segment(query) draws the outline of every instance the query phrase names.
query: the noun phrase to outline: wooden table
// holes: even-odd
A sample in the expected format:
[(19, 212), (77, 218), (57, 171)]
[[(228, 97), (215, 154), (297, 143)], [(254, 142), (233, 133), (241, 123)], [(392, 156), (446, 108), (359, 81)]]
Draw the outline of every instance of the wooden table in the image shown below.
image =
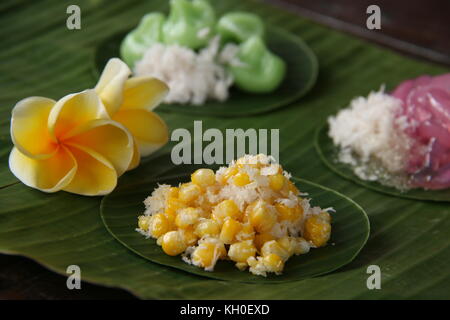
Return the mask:
[[(373, 1), (366, 0), (265, 0), (295, 12), (300, 15), (335, 29), (350, 33), (414, 57), (443, 64), (450, 66), (450, 24), (448, 16), (450, 12), (450, 0), (416, 0), (404, 1), (382, 0)], [(65, 277), (54, 273), (27, 258), (15, 256), (0, 255), (0, 299), (133, 299), (132, 295), (122, 290), (107, 288), (82, 282), (82, 290), (67, 290)], [(366, 25), (366, 7), (374, 3), (380, 7), (382, 16), (381, 23), (382, 30), (367, 30)]]
[[(415, 0), (403, 1), (381, 0), (268, 0), (266, 2), (274, 3), (300, 15), (335, 29), (350, 33), (357, 36), (417, 58), (444, 64), (450, 66), (450, 21), (449, 17), (450, 9), (450, 1), (442, 0)], [(381, 10), (381, 30), (367, 30), (366, 21), (369, 16), (366, 12), (368, 6), (373, 4), (378, 5)]]

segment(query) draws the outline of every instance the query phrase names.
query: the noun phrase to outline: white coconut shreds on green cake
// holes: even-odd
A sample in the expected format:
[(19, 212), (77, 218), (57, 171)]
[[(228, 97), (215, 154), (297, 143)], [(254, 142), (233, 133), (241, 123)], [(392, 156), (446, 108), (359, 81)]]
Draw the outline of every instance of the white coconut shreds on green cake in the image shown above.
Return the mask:
[(336, 116), (328, 117), (329, 129), (329, 135), (335, 145), (339, 147), (338, 161), (350, 165), (357, 176), (363, 180), (376, 181), (402, 189), (408, 189), (408, 180), (405, 174), (406, 156), (411, 143), (408, 137), (399, 128), (403, 128), (406, 122), (403, 117), (396, 117), (396, 113), (401, 111), (401, 101), (384, 92), (384, 86), (379, 91), (370, 93), (367, 97), (358, 97), (352, 100), (348, 107), (338, 112)]
[(198, 52), (191, 49), (177, 45), (172, 45), (156, 44), (147, 49), (142, 59), (136, 62), (134, 72), (136, 76), (151, 76), (159, 79), (164, 82), (169, 86), (170, 90), (164, 101), (166, 103), (172, 103), (202, 105), (208, 100), (226, 101), (229, 96), (229, 90), (234, 81), (232, 75), (228, 72), (224, 66), (228, 64), (238, 63), (236, 56), (238, 48), (235, 44), (228, 44), (222, 49), (220, 49), (220, 37), (214, 37), (207, 47)]

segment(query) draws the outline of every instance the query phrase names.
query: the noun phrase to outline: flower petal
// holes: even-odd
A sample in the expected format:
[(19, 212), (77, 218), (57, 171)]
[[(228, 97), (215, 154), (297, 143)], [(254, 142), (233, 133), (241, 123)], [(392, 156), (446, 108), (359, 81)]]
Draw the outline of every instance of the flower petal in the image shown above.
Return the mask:
[(121, 110), (114, 115), (113, 119), (121, 123), (130, 131), (138, 145), (141, 155), (145, 156), (149, 155), (167, 143), (168, 139), (168, 130), (165, 123), (158, 115), (153, 112), (140, 109), (124, 109), (126, 110)]
[(11, 127), (11, 137), (14, 144), (19, 151), (25, 155), (37, 159), (41, 159), (49, 157), (56, 152), (57, 146), (48, 131), (47, 124), (50, 111), (56, 102), (54, 100), (42, 97), (29, 97), (18, 102), (12, 110)]
[(168, 86), (163, 82), (155, 78), (147, 77), (133, 77), (135, 78), (128, 79), (125, 85), (124, 96), (123, 102), (120, 110), (127, 109), (144, 109), (150, 111), (152, 110), (160, 104), (169, 92)]
[(82, 195), (91, 196), (104, 195), (109, 193), (114, 189), (117, 184), (117, 173), (113, 166), (104, 158), (97, 154), (94, 155), (77, 147), (69, 146), (69, 148), (77, 162), (78, 165), (76, 173), (71, 182), (62, 190)]
[(61, 190), (69, 184), (73, 178), (77, 169), (77, 164), (71, 153), (64, 147), (58, 147), (55, 153), (50, 157), (46, 159), (35, 159), (28, 157), (20, 152), (17, 148), (13, 148), (10, 154), (9, 161), (9, 167), (13, 174), (26, 185), (40, 190), (46, 192), (55, 192)]
[(64, 140), (65, 137), (72, 135), (72, 131), (77, 130), (78, 127), (92, 120), (99, 119), (108, 119), (109, 117), (105, 109), (98, 96), (93, 89), (89, 89), (82, 92), (68, 95), (59, 100), (54, 106), (50, 113), (48, 121), (48, 128), (51, 135), (54, 139), (59, 141)]
[(133, 148), (134, 150), (132, 159), (129, 166), (127, 170), (131, 170), (136, 168), (140, 163), (140, 159), (141, 157), (138, 146), (136, 141), (134, 141)]
[(95, 88), (95, 90), (104, 104), (110, 116), (117, 112), (122, 104), (123, 100), (123, 92), (126, 80), (127, 80), (131, 73), (131, 71), (127, 65), (121, 60), (117, 58), (112, 58), (107, 63)]
[(121, 124), (112, 120), (99, 119), (91, 121), (82, 126), (80, 126), (73, 136), (64, 140), (64, 144), (81, 146), (82, 148), (99, 154), (110, 162), (117, 171), (118, 176), (122, 175), (128, 168), (133, 157), (134, 151), (134, 143), (133, 138), (129, 131)]

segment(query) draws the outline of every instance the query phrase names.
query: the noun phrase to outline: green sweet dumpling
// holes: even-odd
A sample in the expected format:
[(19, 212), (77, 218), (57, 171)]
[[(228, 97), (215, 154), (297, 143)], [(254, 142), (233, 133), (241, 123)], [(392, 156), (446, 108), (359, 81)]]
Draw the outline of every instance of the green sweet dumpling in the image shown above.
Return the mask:
[(229, 65), (229, 69), (234, 78), (235, 85), (242, 90), (253, 93), (266, 93), (274, 91), (281, 83), (285, 77), (286, 69), (285, 62), (279, 57), (271, 52), (266, 46), (261, 37), (253, 36), (240, 45), (236, 57), (238, 61)]
[(261, 18), (255, 14), (243, 12), (233, 12), (224, 15), (219, 19), (216, 30), (219, 35), (220, 35), (223, 42), (232, 42), (241, 43), (253, 36), (264, 38), (264, 24)]
[(138, 26), (128, 34), (122, 42), (120, 49), (122, 59), (132, 68), (136, 62), (141, 59), (148, 48), (154, 44), (163, 42), (162, 28), (165, 21), (165, 16), (160, 13), (152, 13), (144, 15)]
[(226, 66), (234, 78), (235, 85), (242, 90), (252, 93), (268, 93), (274, 91), (282, 82), (286, 73), (286, 66), (284, 61), (268, 49), (264, 41), (265, 26), (261, 18), (254, 14), (243, 12), (234, 12), (226, 14), (216, 23), (215, 13), (208, 0), (170, 0), (170, 13), (167, 18), (161, 13), (151, 13), (144, 16), (137, 27), (128, 34), (122, 42), (120, 50), (122, 58), (132, 69), (137, 61), (141, 60), (147, 49), (157, 43), (162, 43), (166, 45), (178, 45), (196, 50), (206, 47), (214, 35), (219, 35), (224, 43), (233, 42), (237, 44), (238, 48), (235, 60)]
[(195, 0), (191, 1), (185, 0), (171, 0), (170, 5), (170, 14), (166, 22), (163, 27), (163, 32), (164, 42), (169, 45), (176, 44), (193, 49), (198, 49), (207, 46), (210, 40), (214, 34), (214, 30), (216, 21), (214, 9), (211, 6), (207, 0)]

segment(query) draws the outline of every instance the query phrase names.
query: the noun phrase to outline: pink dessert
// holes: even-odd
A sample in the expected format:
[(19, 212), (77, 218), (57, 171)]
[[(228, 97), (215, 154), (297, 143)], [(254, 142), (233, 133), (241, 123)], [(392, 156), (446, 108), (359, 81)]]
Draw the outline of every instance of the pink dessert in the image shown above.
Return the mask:
[(337, 115), (329, 117), (329, 135), (335, 145), (339, 147), (338, 161), (350, 165), (357, 176), (363, 180), (374, 181), (403, 190), (418, 188), (438, 190), (450, 188), (450, 73), (438, 76), (422, 76), (415, 79), (404, 81), (390, 94), (385, 92), (383, 87), (378, 91), (371, 92), (367, 97), (357, 97), (352, 100), (347, 108), (340, 110)]
[(427, 189), (444, 189), (450, 187), (450, 74), (432, 77), (424, 76), (403, 82), (392, 92), (392, 96), (402, 101), (401, 110), (397, 115), (398, 119), (402, 116), (407, 125), (403, 127), (404, 132), (411, 138), (411, 145), (407, 164), (405, 168), (407, 172), (411, 177), (411, 183), (413, 187), (421, 187)]

